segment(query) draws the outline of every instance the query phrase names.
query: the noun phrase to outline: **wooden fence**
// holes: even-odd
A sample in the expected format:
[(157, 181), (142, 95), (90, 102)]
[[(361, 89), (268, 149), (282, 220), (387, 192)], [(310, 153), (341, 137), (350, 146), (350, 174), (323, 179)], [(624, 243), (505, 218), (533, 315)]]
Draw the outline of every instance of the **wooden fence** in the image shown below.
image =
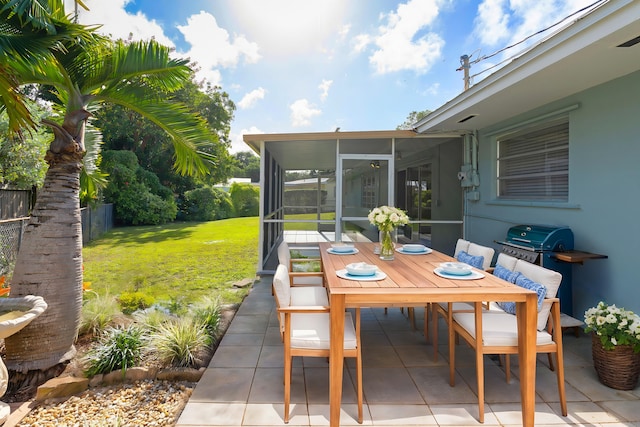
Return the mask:
[(29, 216), (32, 206), (32, 190), (22, 190), (0, 189), (0, 220), (4, 220), (25, 217)]

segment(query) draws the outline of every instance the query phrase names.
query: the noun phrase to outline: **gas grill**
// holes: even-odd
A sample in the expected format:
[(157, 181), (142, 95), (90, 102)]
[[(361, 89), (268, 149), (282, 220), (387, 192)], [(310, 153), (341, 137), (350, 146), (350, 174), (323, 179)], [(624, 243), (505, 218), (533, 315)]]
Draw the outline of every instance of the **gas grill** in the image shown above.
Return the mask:
[(554, 253), (572, 251), (574, 247), (574, 238), (571, 229), (567, 227), (538, 225), (517, 225), (509, 228), (505, 241), (495, 241), (502, 246), (502, 253), (560, 272), (562, 276), (562, 281), (558, 293), (560, 300), (561, 312), (572, 316), (571, 264), (555, 259)]

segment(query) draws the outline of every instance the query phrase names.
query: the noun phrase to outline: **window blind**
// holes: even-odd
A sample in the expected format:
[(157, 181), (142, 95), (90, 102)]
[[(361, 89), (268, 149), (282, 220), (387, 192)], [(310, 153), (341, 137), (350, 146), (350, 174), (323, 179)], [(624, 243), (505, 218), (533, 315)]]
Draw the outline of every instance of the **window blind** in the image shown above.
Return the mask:
[(498, 138), (498, 155), (497, 159), (498, 171), (498, 197), (502, 199), (517, 200), (568, 201), (569, 145), (569, 129), (568, 116), (563, 118), (529, 127)]

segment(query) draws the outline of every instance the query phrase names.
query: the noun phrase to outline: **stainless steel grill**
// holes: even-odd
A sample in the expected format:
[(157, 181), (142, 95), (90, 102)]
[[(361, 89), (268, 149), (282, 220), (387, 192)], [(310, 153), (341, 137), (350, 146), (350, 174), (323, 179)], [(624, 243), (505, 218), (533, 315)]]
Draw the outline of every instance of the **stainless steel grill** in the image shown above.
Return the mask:
[(574, 237), (570, 228), (561, 226), (529, 225), (518, 225), (510, 228), (507, 233), (505, 240), (495, 242), (502, 245), (502, 252), (514, 257), (560, 272), (563, 278), (558, 293), (562, 312), (571, 316), (572, 312), (571, 264), (559, 260), (554, 257), (555, 253), (574, 250)]

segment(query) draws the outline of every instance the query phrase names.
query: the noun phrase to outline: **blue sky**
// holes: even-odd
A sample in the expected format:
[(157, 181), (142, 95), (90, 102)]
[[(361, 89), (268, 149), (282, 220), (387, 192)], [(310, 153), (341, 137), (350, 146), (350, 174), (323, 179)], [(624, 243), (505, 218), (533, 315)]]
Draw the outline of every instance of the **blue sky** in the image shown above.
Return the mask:
[(116, 38), (155, 39), (174, 48), (176, 56), (187, 57), (199, 64), (198, 77), (219, 86), (230, 95), (237, 108), (231, 130), (232, 152), (249, 150), (242, 140), (243, 133), (316, 132), (332, 131), (339, 126), (344, 131), (396, 129), (412, 111), (434, 110), (461, 93), (464, 87), (462, 71), (458, 71), (461, 55), (469, 55), (472, 61), (471, 74), (476, 83), (495, 70), (483, 72), (571, 22), (572, 18), (517, 47), (485, 60), (478, 60), (562, 20), (596, 0), (187, 0), (84, 0), (91, 11), (80, 13), (79, 20), (85, 24), (102, 24), (101, 31)]

